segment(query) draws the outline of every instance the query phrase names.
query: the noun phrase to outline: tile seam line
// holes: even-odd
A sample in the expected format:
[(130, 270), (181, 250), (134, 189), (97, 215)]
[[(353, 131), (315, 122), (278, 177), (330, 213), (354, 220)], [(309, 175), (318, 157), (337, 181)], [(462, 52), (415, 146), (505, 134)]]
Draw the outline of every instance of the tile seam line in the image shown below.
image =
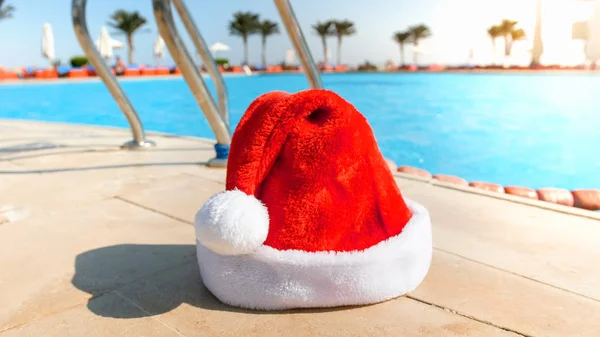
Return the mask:
[(126, 301), (131, 305), (135, 307), (139, 310), (143, 312), (144, 314), (148, 315), (147, 317), (159, 323), (168, 328), (176, 333), (180, 336), (184, 336), (185, 337), (185, 335), (179, 331), (179, 330), (156, 317), (157, 315), (150, 312), (133, 300), (127, 297), (122, 294), (117, 290), (115, 290), (112, 292)]
[(519, 277), (550, 287), (557, 290), (563, 291), (570, 294), (595, 302), (600, 303), (599, 299), (592, 297), (564, 288), (535, 279), (518, 273), (478, 261), (440, 248), (434, 247), (435, 250), (454, 256), (458, 257), (477, 264), (500, 271)]
[[(196, 173), (186, 172), (181, 172), (181, 175), (186, 175), (190, 177), (191, 177), (208, 181), (212, 182), (225, 186), (226, 183), (222, 180), (217, 179), (219, 178), (212, 179), (214, 178), (210, 178), (204, 177)], [(207, 165), (202, 165), (205, 166)]]
[[(188, 264), (196, 262), (194, 261), (188, 261), (177, 265), (153, 272), (147, 275), (142, 276), (127, 283), (121, 285), (114, 289), (108, 290), (91, 296), (85, 300), (85, 302), (78, 303), (55, 312), (35, 318), (29, 321), (16, 324), (16, 325), (5, 327), (4, 329), (0, 329), (0, 334), (7, 331), (34, 323), (43, 319), (54, 316), (61, 313), (65, 312), (77, 307), (85, 305), (89, 302), (96, 299), (108, 294), (115, 293), (119, 290), (130, 285), (145, 279), (153, 277), (161, 273), (166, 272), (183, 267)], [(118, 295), (123, 296), (120, 292)]]
[(510, 328), (501, 326), (488, 321), (477, 318), (443, 306), (427, 301), (418, 298), (411, 295), (406, 295), (407, 298), (423, 304), (425, 304), (449, 312), (458, 316), (466, 318), (483, 324), (489, 326), (508, 332), (515, 334), (522, 337), (534, 337), (536, 336), (523, 333)]
[(185, 220), (180, 218), (151, 208), (130, 200), (124, 197), (120, 196), (114, 196), (113, 198), (115, 199), (140, 208), (151, 212), (157, 214), (161, 215), (185, 224), (192, 225), (193, 225), (193, 222)]
[(32, 323), (34, 323), (45, 318), (53, 316), (70, 310), (84, 305), (84, 303), (77, 303), (61, 310), (39, 317), (33, 319), (29, 321), (25, 322), (18, 323), (14, 325), (3, 328), (5, 329), (0, 329), (0, 335), (11, 330), (26, 326)]

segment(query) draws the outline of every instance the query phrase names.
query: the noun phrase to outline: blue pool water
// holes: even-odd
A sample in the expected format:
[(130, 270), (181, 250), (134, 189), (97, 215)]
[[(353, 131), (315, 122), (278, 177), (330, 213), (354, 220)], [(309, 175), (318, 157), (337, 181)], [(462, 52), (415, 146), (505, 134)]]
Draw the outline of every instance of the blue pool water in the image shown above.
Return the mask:
[[(531, 187), (600, 188), (600, 76), (568, 74), (333, 74), (323, 76), (326, 88), (334, 90), (355, 105), (368, 119), (374, 131), (383, 154), (397, 163), (420, 167), (435, 173), (458, 175), (468, 180), (483, 180), (508, 185), (519, 185)], [(11, 118), (128, 127), (127, 122), (104, 86), (99, 82), (0, 86), (0, 118)], [(212, 133), (184, 81), (179, 79), (121, 81), (122, 85), (139, 113), (147, 130), (213, 138)], [(303, 75), (279, 75), (226, 78), (230, 99), (232, 125), (236, 124), (251, 101), (259, 95), (272, 90), (299, 91), (309, 87)]]

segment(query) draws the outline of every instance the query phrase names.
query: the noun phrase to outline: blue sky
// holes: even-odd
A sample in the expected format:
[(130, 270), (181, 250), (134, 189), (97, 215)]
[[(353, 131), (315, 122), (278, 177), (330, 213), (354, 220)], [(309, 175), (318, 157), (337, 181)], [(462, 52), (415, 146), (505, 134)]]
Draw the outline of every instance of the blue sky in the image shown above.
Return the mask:
[[(370, 0), (291, 0), (315, 59), (320, 60), (323, 54), (319, 38), (312, 33), (310, 26), (319, 20), (336, 19), (348, 19), (356, 23), (357, 34), (343, 41), (342, 63), (355, 64), (368, 60), (380, 64), (390, 59), (399, 62), (399, 48), (391, 39), (392, 34), (412, 24), (424, 23), (431, 27), (434, 35), (422, 44), (423, 54), (419, 59), (424, 63), (458, 64), (467, 62), (470, 48), (474, 49), (474, 63), (489, 63), (494, 57), (491, 44), (485, 29), (503, 18), (518, 20), (530, 39), (522, 42), (515, 48), (513, 59), (514, 63), (527, 63), (529, 58), (527, 51), (532, 37), (535, 15), (535, 0)], [(17, 8), (13, 19), (0, 21), (0, 66), (13, 67), (28, 65), (43, 66), (47, 64), (40, 52), (42, 28), (45, 21), (53, 26), (57, 58), (64, 61), (81, 52), (71, 25), (71, 0), (5, 0)], [(242, 43), (240, 38), (228, 34), (227, 24), (234, 12), (239, 10), (259, 13), (262, 18), (280, 22), (275, 6), (271, 0), (187, 0), (187, 4), (206, 41), (210, 44), (219, 41), (231, 46), (231, 50), (223, 55), (229, 57), (232, 63), (239, 63), (242, 57)], [(591, 5), (570, 0), (546, 0), (544, 37), (547, 62), (578, 63), (582, 57), (582, 45), (576, 41), (570, 41), (570, 26), (573, 21), (587, 18), (591, 13)], [(149, 31), (135, 35), (135, 62), (152, 65), (152, 45), (157, 33), (150, 0), (88, 0), (88, 26), (94, 40), (98, 37), (101, 26), (105, 24), (110, 14), (116, 9), (137, 10), (148, 19)], [(284, 60), (286, 50), (292, 47), (282, 26), (282, 34), (268, 39), (268, 59), (270, 63), (278, 63)], [(260, 37), (250, 37), (250, 62), (257, 65), (260, 61)], [(336, 59), (336, 40), (331, 38), (329, 44), (333, 60)], [(191, 50), (192, 46), (183, 27), (179, 23), (179, 29)], [(407, 47), (406, 58), (411, 60), (411, 49)], [(113, 38), (125, 41), (124, 37), (112, 34)], [(497, 59), (503, 46), (499, 40)], [(119, 50), (117, 54), (126, 56), (126, 50)], [(169, 57), (164, 63), (173, 64)]]

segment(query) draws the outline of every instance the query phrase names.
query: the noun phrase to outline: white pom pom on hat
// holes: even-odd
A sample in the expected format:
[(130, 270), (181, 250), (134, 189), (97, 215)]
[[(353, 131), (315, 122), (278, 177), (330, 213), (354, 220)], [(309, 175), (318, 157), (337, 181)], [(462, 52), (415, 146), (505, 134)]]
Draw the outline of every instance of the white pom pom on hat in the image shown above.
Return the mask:
[(235, 189), (229, 191), (225, 191), (212, 196), (196, 214), (195, 221), (196, 238), (202, 244), (216, 253), (223, 255), (240, 255), (250, 253), (263, 244), (267, 237), (269, 229), (269, 217), (267, 209), (257, 198)]

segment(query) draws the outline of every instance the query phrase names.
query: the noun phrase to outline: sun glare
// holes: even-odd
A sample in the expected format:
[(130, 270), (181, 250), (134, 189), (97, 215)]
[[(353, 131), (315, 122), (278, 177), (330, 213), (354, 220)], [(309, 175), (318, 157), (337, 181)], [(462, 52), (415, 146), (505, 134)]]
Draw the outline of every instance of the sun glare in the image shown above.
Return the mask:
[[(476, 25), (480, 28), (471, 27), (470, 29), (477, 29), (477, 36), (471, 43), (477, 55), (476, 63), (489, 63), (494, 59), (498, 61), (503, 59), (504, 43), (502, 38), (497, 40), (496, 53), (493, 54), (490, 40), (486, 33), (487, 28), (492, 25), (500, 23), (503, 18), (518, 21), (518, 27), (525, 30), (526, 38), (514, 44), (511, 57), (511, 63), (523, 65), (528, 65), (531, 57), (530, 53), (533, 43), (536, 19), (536, 6), (537, 0), (505, 0), (491, 5), (491, 1), (471, 0), (464, 3), (470, 9), (477, 10), (477, 17), (465, 17), (466, 13), (472, 16), (473, 11), (465, 11), (464, 7), (460, 9), (465, 20), (463, 25)], [(593, 10), (593, 1), (565, 0), (544, 0), (542, 16), (542, 37), (544, 52), (541, 60), (543, 64), (577, 65), (584, 62), (584, 43), (579, 40), (572, 40), (572, 33), (573, 23), (589, 19)]]

